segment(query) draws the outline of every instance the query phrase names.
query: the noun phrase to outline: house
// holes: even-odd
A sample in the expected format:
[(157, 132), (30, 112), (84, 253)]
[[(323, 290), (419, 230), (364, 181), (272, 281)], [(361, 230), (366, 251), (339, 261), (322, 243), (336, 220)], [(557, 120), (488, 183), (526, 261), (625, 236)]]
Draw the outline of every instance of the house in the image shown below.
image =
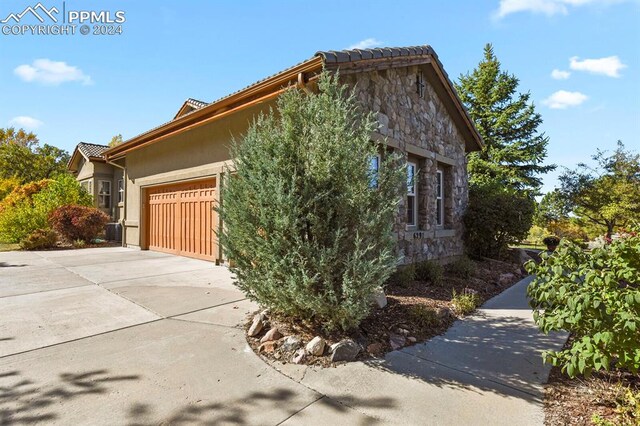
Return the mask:
[(273, 106), (278, 95), (292, 86), (314, 91), (317, 76), (322, 70), (339, 71), (341, 80), (355, 88), (357, 99), (367, 108), (376, 113), (381, 128), (370, 136), (372, 141), (381, 145), (380, 153), (395, 149), (406, 157), (409, 183), (394, 225), (398, 253), (406, 263), (427, 259), (448, 259), (463, 254), (463, 231), (462, 218), (467, 202), (467, 153), (481, 149), (482, 141), (436, 54), (430, 46), (388, 48), (318, 52), (311, 58), (211, 103), (188, 99), (172, 120), (137, 136), (102, 153), (107, 163), (124, 169), (124, 209), (119, 217), (124, 226), (123, 245), (166, 252), (220, 262), (225, 259), (213, 232), (222, 225), (212, 208), (221, 198), (221, 179), (231, 164), (228, 147), (232, 138), (244, 134), (253, 118)]
[(69, 171), (73, 174), (87, 192), (93, 196), (95, 206), (110, 216), (115, 223), (121, 218), (124, 207), (124, 192), (123, 169), (115, 165), (107, 163), (103, 154), (108, 150), (109, 146), (81, 142), (75, 148), (67, 166)]

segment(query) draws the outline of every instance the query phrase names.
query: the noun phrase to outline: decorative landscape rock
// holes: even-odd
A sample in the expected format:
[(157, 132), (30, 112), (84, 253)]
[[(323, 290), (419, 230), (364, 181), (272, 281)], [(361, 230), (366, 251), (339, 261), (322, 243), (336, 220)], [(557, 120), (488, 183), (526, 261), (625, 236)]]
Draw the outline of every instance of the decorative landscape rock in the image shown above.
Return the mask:
[(299, 348), (294, 354), (291, 361), (296, 364), (299, 364), (303, 362), (305, 358), (306, 354), (305, 350), (303, 348)]
[(406, 342), (406, 339), (404, 335), (397, 334), (393, 333), (391, 333), (389, 337), (389, 342), (393, 350), (397, 350), (405, 346)]
[(273, 353), (275, 350), (277, 346), (277, 342), (275, 341), (270, 341), (263, 343), (259, 346), (258, 351), (260, 353)]
[(371, 354), (372, 355), (378, 355), (383, 352), (384, 348), (381, 342), (375, 342), (370, 344), (367, 347), (367, 352)]
[(306, 346), (306, 351), (311, 354), (315, 356), (322, 356), (326, 345), (325, 340), (319, 336), (315, 336)]
[(417, 338), (412, 336), (408, 336), (407, 339), (408, 342), (412, 344), (417, 342)]
[(506, 284), (510, 282), (514, 279), (515, 275), (511, 273), (504, 273), (506, 274), (501, 274), (499, 278), (499, 283), (502, 285)]
[(349, 339), (345, 339), (331, 346), (332, 355), (331, 360), (332, 362), (347, 361), (353, 361), (357, 356), (361, 350), (361, 346), (353, 340)]
[(386, 295), (384, 291), (381, 287), (377, 287), (373, 294), (372, 295), (372, 302), (376, 304), (381, 309), (387, 306), (387, 300)]
[(260, 341), (262, 343), (270, 341), (274, 341), (279, 339), (283, 337), (282, 335), (277, 328), (273, 327), (275, 328), (270, 329), (262, 338)]
[(299, 349), (302, 346), (302, 342), (300, 338), (296, 336), (287, 336), (282, 343), (281, 349), (284, 351), (289, 352)]
[(445, 320), (452, 316), (453, 315), (450, 309), (441, 307), (435, 308), (435, 312), (439, 320)]
[(252, 324), (249, 329), (247, 333), (250, 337), (256, 336), (257, 335), (261, 332), (265, 325), (265, 316), (264, 312), (257, 314), (254, 316)]

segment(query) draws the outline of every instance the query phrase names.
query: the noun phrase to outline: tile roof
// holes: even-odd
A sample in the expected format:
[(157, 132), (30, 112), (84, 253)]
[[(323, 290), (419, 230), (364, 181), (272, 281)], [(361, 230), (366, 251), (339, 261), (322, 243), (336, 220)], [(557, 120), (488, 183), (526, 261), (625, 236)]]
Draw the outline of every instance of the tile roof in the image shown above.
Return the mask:
[(187, 104), (196, 109), (200, 109), (210, 104), (209, 103), (192, 98), (188, 98), (186, 101)]
[(98, 157), (102, 158), (105, 151), (109, 149), (109, 147), (105, 145), (93, 144), (92, 143), (80, 142), (76, 148), (85, 156), (89, 158), (92, 157)]
[(390, 48), (355, 49), (335, 51), (319, 51), (314, 55), (322, 57), (325, 63), (339, 63), (352, 62), (361, 60), (374, 59), (391, 58), (405, 56), (412, 56), (429, 55), (436, 56), (434, 51), (428, 44), (421, 46), (402, 47)]

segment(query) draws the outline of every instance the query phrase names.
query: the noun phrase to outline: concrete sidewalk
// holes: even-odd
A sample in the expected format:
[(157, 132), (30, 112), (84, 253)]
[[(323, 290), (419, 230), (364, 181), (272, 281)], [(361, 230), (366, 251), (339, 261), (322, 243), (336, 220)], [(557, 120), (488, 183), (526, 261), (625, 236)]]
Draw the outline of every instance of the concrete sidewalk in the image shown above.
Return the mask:
[[(541, 351), (561, 348), (567, 337), (565, 333), (546, 336), (538, 332), (527, 304), (526, 288), (530, 281), (529, 277), (487, 302), (475, 314), (457, 322), (442, 336), (438, 336), (425, 343), (389, 353), (384, 360), (352, 363), (335, 368), (321, 369), (280, 364), (279, 369), (302, 384), (347, 406), (359, 405), (355, 409), (384, 423), (398, 424), (446, 425), (542, 425), (544, 420), (543, 405), (543, 385), (547, 380), (550, 367), (542, 364)], [(295, 417), (301, 425), (305, 422), (305, 416), (314, 414), (312, 409), (306, 409)], [(367, 406), (358, 401), (370, 401)]]

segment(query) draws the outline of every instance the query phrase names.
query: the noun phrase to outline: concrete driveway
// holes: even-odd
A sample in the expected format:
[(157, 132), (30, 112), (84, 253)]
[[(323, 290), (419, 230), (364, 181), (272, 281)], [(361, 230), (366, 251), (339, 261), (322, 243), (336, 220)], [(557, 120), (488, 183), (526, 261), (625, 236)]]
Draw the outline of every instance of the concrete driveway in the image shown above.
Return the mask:
[(390, 353), (384, 360), (352, 363), (337, 368), (319, 369), (289, 365), (268, 366), (248, 348), (240, 324), (247, 313), (257, 309), (234, 288), (227, 269), (207, 262), (151, 252), (119, 248), (104, 248), (66, 251), (0, 253), (0, 425), (35, 423), (58, 424), (152, 425), (159, 424), (318, 424), (493, 424), (518, 425), (542, 424), (541, 389), (549, 370), (540, 363), (540, 351), (562, 345), (564, 336), (540, 336), (531, 320), (522, 283), (488, 302), (478, 314), (456, 323), (446, 334), (421, 345)]
[(228, 269), (207, 262), (152, 252), (118, 248), (100, 248), (66, 251), (0, 253), (0, 424), (50, 423), (59, 424), (255, 424), (278, 425), (314, 403), (314, 414), (327, 418), (337, 415), (356, 422), (366, 422), (366, 416), (339, 404), (281, 374), (264, 363), (247, 347), (240, 325), (245, 315), (257, 308), (233, 287)]

